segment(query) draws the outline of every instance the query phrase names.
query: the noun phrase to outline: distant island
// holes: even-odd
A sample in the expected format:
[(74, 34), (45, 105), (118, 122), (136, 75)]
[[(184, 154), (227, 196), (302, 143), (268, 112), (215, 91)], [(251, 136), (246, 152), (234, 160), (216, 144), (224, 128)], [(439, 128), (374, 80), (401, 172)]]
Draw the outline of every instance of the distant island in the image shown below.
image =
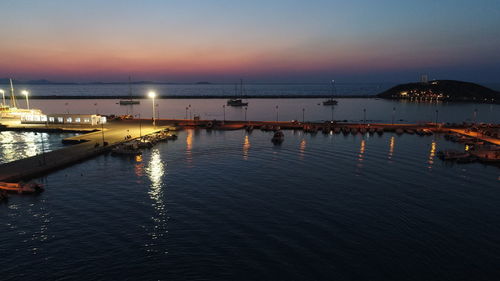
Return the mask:
[(500, 101), (500, 92), (491, 89), (474, 83), (451, 80), (433, 80), (435, 81), (401, 84), (394, 87), (377, 95), (378, 98), (393, 99), (400, 99), (420, 101), (431, 101), (435, 100), (446, 101), (464, 101), (487, 102), (491, 102), (495, 103)]

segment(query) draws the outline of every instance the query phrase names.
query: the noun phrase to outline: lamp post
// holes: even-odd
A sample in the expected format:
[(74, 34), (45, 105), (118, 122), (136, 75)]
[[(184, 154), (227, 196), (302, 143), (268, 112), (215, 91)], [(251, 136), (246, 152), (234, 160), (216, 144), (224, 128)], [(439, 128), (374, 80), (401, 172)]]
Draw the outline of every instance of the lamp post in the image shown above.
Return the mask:
[(2, 105), (5, 106), (6, 105), (5, 98), (5, 91), (2, 89), (0, 89), (0, 93), (2, 94), (3, 101)]
[(366, 108), (364, 108), (363, 111), (363, 123), (366, 124)]
[(150, 91), (148, 94), (149, 97), (152, 98), (152, 111), (153, 115), (152, 113), (153, 119), (153, 126), (155, 126), (155, 119), (156, 121), (155, 114), (155, 101), (156, 93), (154, 91)]
[(305, 123), (305, 108), (302, 108), (302, 121), (303, 119), (302, 123)]
[(244, 117), (245, 115), (245, 121), (247, 121), (247, 107), (244, 107), (245, 113)]
[(28, 100), (29, 92), (27, 90), (23, 90), (22, 92), (23, 96), (24, 94), (26, 98), (27, 108), (29, 111), (29, 98)]
[(139, 126), (140, 134), (140, 138), (142, 138), (142, 121), (140, 113), (135, 116), (138, 116), (139, 120)]
[(102, 118), (100, 119), (101, 125), (102, 141), (103, 148), (105, 146), (104, 131), (104, 123), (102, 122)]
[(279, 107), (280, 106), (276, 105), (276, 119), (277, 123), (279, 119)]
[(226, 105), (222, 105), (223, 109), (223, 121), (224, 123), (226, 118), (225, 117), (225, 109)]
[(186, 107), (185, 110), (186, 110), (185, 114), (185, 118), (187, 121), (188, 117), (188, 107)]

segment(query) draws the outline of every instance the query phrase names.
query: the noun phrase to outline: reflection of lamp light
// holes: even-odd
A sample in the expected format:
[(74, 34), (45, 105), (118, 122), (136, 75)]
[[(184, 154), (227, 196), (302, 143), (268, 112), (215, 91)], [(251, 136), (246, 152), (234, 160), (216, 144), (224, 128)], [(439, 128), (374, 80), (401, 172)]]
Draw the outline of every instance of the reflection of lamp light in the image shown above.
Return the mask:
[(1, 93), (3, 98), (3, 102), (2, 105), (5, 106), (5, 91), (2, 89), (0, 89), (0, 93)]
[(26, 96), (27, 109), (29, 110), (29, 102), (28, 98), (29, 92), (27, 90), (23, 90), (21, 93)]
[(153, 124), (155, 127), (155, 101), (156, 93), (154, 91), (150, 91), (148, 94), (149, 97), (152, 98), (152, 102), (153, 114)]

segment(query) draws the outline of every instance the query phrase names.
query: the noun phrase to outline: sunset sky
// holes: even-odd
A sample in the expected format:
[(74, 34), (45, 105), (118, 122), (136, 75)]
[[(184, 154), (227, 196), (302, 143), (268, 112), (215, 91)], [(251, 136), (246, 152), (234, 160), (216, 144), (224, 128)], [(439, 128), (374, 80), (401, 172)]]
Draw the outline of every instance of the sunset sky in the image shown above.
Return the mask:
[(431, 78), (464, 80), (476, 82), (500, 82), (500, 0), (436, 0), (412, 1), (380, 0), (328, 1), (324, 0), (300, 1), (226, 1), (152, 0), (132, 1), (118, 0), (52, 1), (1, 0), (0, 5), (0, 77), (14, 77), (18, 79), (47, 79), (55, 81), (125, 81), (130, 74), (136, 80), (149, 80), (171, 82), (191, 82), (202, 81), (225, 82), (241, 78), (257, 82), (320, 82), (332, 79), (348, 82), (399, 82), (416, 80), (421, 73), (428, 73)]

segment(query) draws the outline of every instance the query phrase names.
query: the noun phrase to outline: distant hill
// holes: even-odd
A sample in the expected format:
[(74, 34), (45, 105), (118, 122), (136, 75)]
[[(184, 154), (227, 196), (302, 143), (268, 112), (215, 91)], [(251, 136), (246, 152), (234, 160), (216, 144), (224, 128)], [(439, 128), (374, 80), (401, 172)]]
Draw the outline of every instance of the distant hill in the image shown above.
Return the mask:
[[(37, 80), (33, 80), (25, 81), (13, 79), (13, 84), (16, 85), (73, 85), (77, 83), (63, 82), (55, 82), (44, 79)], [(10, 79), (8, 78), (0, 78), (0, 84), (10, 84)]]
[(427, 100), (469, 101), (494, 102), (500, 101), (500, 93), (491, 89), (474, 83), (451, 80), (436, 80), (425, 83), (415, 83), (401, 84), (394, 87), (377, 95), (379, 98), (394, 99)]

